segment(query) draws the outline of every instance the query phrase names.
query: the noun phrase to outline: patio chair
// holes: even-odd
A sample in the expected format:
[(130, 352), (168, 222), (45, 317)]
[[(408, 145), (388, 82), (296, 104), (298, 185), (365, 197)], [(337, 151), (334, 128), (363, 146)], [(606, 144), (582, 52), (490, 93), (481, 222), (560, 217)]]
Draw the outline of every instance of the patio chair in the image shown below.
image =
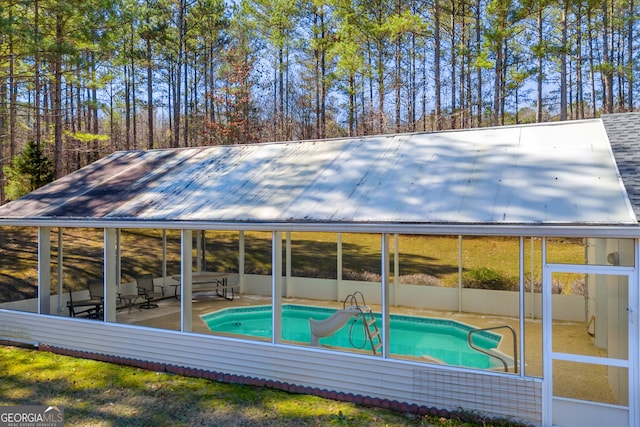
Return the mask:
[[(152, 274), (145, 274), (136, 278), (137, 287), (138, 291), (138, 295), (146, 300), (140, 305), (140, 309), (141, 308), (149, 309), (158, 307), (158, 304), (150, 302), (164, 297), (164, 288), (161, 286), (154, 285), (153, 276)], [(161, 288), (161, 292), (156, 292), (155, 289), (157, 287)]]
[(67, 301), (67, 307), (69, 311), (69, 317), (76, 317), (80, 315), (83, 315), (90, 318), (99, 318), (103, 305), (103, 299), (100, 297), (93, 298), (80, 300), (73, 300), (73, 291), (69, 289), (69, 301)]
[[(139, 296), (121, 295), (120, 293), (116, 293), (116, 310), (129, 307), (129, 312), (134, 301)], [(89, 286), (89, 292), (92, 300), (100, 299), (104, 302), (104, 287), (103, 283), (90, 283)]]

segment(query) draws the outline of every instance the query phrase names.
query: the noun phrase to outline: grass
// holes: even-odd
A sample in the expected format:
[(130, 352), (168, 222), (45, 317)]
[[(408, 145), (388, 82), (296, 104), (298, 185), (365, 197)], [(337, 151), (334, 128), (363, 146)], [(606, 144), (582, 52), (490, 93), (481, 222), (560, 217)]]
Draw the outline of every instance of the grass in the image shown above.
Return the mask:
[[(356, 405), (307, 395), (292, 394), (267, 388), (227, 384), (201, 379), (148, 371), (131, 367), (65, 356), (29, 349), (0, 346), (0, 406), (31, 405), (64, 406), (66, 426), (308, 426), (414, 426), (471, 427), (476, 425), (491, 426), (496, 424), (475, 423), (463, 420), (442, 418), (437, 416), (423, 417)], [(506, 422), (497, 425), (516, 425)]]

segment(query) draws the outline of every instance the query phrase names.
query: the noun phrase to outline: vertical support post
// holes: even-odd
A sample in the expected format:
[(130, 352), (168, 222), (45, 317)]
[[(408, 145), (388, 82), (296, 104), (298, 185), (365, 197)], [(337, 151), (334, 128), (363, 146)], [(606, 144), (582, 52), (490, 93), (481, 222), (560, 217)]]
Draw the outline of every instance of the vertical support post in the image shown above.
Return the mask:
[(463, 264), (462, 241), (462, 237), (460, 234), (458, 237), (458, 311), (462, 313), (463, 305), (463, 284), (462, 280), (463, 272)]
[(121, 229), (116, 229), (116, 260), (117, 264), (116, 279), (116, 285), (119, 292), (121, 281), (122, 274), (121, 253)]
[(206, 230), (202, 230), (202, 271), (208, 271), (207, 264), (207, 257), (206, 259), (207, 251), (206, 234)]
[(39, 227), (38, 230), (38, 314), (50, 314), (51, 306), (50, 298), (51, 274), (51, 250), (50, 227)]
[(64, 290), (63, 275), (63, 237), (62, 228), (58, 226), (57, 237), (57, 262), (58, 266), (57, 271), (58, 297), (58, 301), (57, 314), (61, 314), (63, 310), (62, 301), (63, 294)]
[(162, 233), (162, 269), (163, 283), (163, 287), (166, 287), (167, 269), (167, 230), (163, 228)]
[(337, 278), (336, 301), (340, 301), (342, 298), (342, 283), (343, 261), (343, 254), (342, 237), (342, 233), (337, 233)]
[(186, 332), (192, 332), (192, 262), (192, 230), (181, 230), (181, 331)]
[(542, 425), (553, 425), (553, 419), (552, 409), (553, 401), (553, 384), (552, 379), (553, 367), (552, 350), (552, 330), (551, 326), (552, 320), (551, 294), (552, 276), (550, 271), (547, 267), (546, 256), (546, 238), (542, 238), (542, 310), (541, 314), (542, 324), (542, 343), (543, 365), (542, 407)]
[(288, 298), (290, 295), (290, 284), (292, 271), (291, 266), (292, 261), (291, 240), (291, 232), (287, 230), (286, 235), (286, 246), (285, 244), (286, 258), (285, 266), (286, 272), (286, 277), (283, 285), (284, 287), (284, 293)]
[(519, 349), (519, 360), (515, 360), (516, 367), (520, 371), (517, 371), (521, 377), (524, 377), (524, 369), (523, 369), (525, 357), (524, 335), (525, 329), (525, 271), (524, 267), (525, 263), (525, 241), (522, 235), (519, 240), (519, 275), (520, 279), (519, 288), (519, 332), (517, 336), (520, 336)]
[(239, 279), (239, 286), (241, 294), (245, 292), (246, 285), (245, 282), (245, 236), (244, 231), (240, 230), (239, 233), (238, 263)]
[[(634, 271), (629, 282), (629, 305), (631, 309), (629, 313), (630, 319), (629, 337), (636, 337), (631, 339), (632, 345), (630, 346), (629, 357), (629, 361), (638, 361), (640, 357), (640, 343), (638, 337), (640, 337), (640, 293), (638, 288), (639, 283), (640, 259), (640, 239), (634, 239)], [(629, 370), (629, 399), (630, 427), (640, 427), (640, 364), (636, 363), (630, 363)]]
[(282, 340), (282, 294), (283, 288), (282, 265), (282, 231), (272, 231), (272, 309), (272, 343), (280, 343)]
[(196, 272), (202, 272), (202, 231), (197, 229), (196, 234)]
[(394, 305), (398, 305), (397, 302), (396, 296), (399, 283), (399, 268), (400, 270), (399, 261), (399, 238), (398, 234), (394, 234), (394, 274), (392, 300), (390, 300), (390, 304)]
[(387, 358), (389, 354), (389, 303), (390, 271), (389, 273), (390, 259), (390, 243), (389, 234), (382, 234), (381, 249), (381, 273), (382, 277), (381, 290), (381, 312), (382, 326), (381, 330), (382, 334), (382, 340), (383, 346), (382, 357)]
[(116, 305), (115, 303), (117, 290), (116, 281), (116, 274), (118, 270), (117, 241), (117, 230), (104, 228), (104, 240), (103, 257), (104, 261), (103, 270), (104, 279), (103, 286), (103, 293), (104, 297), (103, 302), (104, 319), (109, 322), (116, 322)]
[[(534, 284), (535, 274), (535, 251), (534, 238), (532, 235), (531, 240), (531, 249), (530, 247), (531, 253), (530, 257), (531, 265), (530, 282), (531, 290), (530, 288), (531, 296), (531, 319), (535, 319), (535, 293), (534, 288), (535, 288)], [(524, 356), (522, 359), (524, 360)]]

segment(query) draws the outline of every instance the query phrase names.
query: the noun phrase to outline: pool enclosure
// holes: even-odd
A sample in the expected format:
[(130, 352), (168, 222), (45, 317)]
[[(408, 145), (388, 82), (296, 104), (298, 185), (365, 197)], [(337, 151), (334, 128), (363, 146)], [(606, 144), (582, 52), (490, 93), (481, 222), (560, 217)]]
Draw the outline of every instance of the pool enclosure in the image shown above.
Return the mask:
[[(419, 407), (473, 411), (545, 426), (621, 425), (638, 427), (640, 371), (638, 267), (640, 234), (631, 166), (615, 156), (631, 125), (640, 126), (640, 115), (629, 114), (594, 120), (425, 134), (412, 134), (320, 141), (116, 153), (0, 208), (2, 282), (16, 290), (0, 302), (0, 340), (44, 345), (88, 356), (152, 362), (151, 368), (186, 369), (191, 374), (217, 373), (219, 378), (341, 398), (414, 410)], [(67, 300), (87, 298), (86, 284), (100, 282), (104, 300), (94, 319), (68, 316)], [(157, 308), (138, 309), (135, 274), (150, 272), (164, 295)], [(437, 335), (460, 335), (470, 357), (463, 357), (440, 340), (431, 351), (425, 341)], [(24, 271), (26, 264), (34, 270), (18, 280), (6, 271)], [(330, 340), (338, 330), (345, 330), (345, 345)], [(312, 319), (319, 325), (315, 337), (290, 329), (314, 330)], [(208, 323), (224, 314), (225, 330)], [(18, 291), (37, 283), (37, 295)], [(481, 340), (496, 341), (482, 348)]]

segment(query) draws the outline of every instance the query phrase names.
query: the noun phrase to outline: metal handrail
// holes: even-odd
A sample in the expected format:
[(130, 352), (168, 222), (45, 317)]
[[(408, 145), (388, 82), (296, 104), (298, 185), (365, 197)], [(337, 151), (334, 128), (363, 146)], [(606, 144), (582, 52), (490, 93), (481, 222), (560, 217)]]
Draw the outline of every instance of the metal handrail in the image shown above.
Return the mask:
[(499, 356), (488, 351), (482, 348), (475, 346), (472, 341), (472, 334), (477, 332), (488, 331), (507, 328), (512, 332), (513, 340), (514, 367), (514, 373), (518, 373), (517, 347), (516, 334), (515, 330), (511, 326), (507, 325), (502, 325), (500, 326), (474, 329), (468, 332), (468, 336), (467, 337), (469, 346), (473, 349), (480, 352), (492, 357), (496, 358), (501, 361), (504, 366), (505, 372), (508, 372), (508, 366), (505, 360)]
[[(352, 294), (348, 295), (343, 302), (343, 308), (346, 308), (347, 303), (358, 308), (365, 306), (366, 308), (366, 303), (364, 297), (364, 295), (359, 291), (357, 291)], [(358, 296), (359, 294), (362, 304), (361, 306), (358, 301)]]

